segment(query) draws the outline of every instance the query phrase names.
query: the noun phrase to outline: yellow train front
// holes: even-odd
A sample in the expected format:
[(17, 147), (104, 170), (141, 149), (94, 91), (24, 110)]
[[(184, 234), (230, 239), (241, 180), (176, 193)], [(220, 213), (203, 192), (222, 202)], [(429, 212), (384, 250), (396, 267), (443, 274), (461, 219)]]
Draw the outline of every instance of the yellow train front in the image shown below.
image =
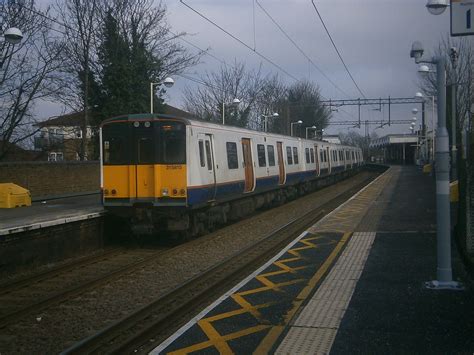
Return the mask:
[[(101, 128), (101, 181), (104, 207), (115, 215), (125, 218), (130, 222), (134, 234), (151, 234), (158, 230), (174, 229), (173, 230), (187, 229), (189, 223), (186, 217), (186, 200), (187, 196), (186, 181), (186, 121), (164, 115), (138, 114), (117, 117), (104, 121)], [(166, 206), (166, 209), (160, 209), (159, 206)], [(183, 224), (171, 226), (170, 223)]]

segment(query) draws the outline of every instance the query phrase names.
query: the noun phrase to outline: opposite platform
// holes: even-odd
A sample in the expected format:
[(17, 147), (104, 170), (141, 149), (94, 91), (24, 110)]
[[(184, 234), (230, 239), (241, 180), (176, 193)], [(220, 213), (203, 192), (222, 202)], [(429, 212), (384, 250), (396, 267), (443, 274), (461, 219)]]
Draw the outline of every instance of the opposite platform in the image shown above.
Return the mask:
[(104, 211), (100, 198), (100, 194), (91, 194), (89, 195), (72, 197), (43, 201), (34, 202), (32, 206), (9, 209), (0, 209), (0, 235), (6, 235), (54, 226), (60, 224), (69, 223), (102, 216)]

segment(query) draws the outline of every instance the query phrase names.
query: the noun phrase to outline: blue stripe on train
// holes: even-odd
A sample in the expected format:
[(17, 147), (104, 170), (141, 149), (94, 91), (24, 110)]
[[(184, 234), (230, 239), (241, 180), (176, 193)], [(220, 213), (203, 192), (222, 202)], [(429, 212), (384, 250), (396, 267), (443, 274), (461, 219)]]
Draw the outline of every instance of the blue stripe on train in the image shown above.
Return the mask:
[[(234, 183), (217, 185), (214, 197), (214, 187), (207, 187), (188, 189), (187, 201), (189, 206), (203, 204), (210, 200), (224, 200), (233, 196), (243, 195), (244, 187), (244, 180)], [(279, 176), (272, 176), (257, 179), (254, 192), (261, 192), (276, 187), (278, 184)], [(316, 174), (314, 170), (311, 171), (292, 173), (287, 174), (285, 185), (290, 185), (314, 178)], [(343, 165), (342, 167), (334, 167), (332, 170), (333, 173), (344, 169)], [(328, 169), (321, 169), (321, 173), (320, 176), (324, 176), (328, 174)]]

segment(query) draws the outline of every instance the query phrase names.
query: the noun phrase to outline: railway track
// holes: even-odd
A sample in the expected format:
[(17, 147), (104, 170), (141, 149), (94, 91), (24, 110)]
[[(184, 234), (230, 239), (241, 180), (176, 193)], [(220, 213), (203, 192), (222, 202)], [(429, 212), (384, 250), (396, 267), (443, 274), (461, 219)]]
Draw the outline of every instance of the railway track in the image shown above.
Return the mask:
[(135, 270), (154, 260), (161, 254), (171, 248), (151, 249), (126, 249), (121, 248), (110, 250), (101, 254), (83, 258), (56, 268), (0, 286), (0, 329), (28, 315), (34, 314), (35, 318), (40, 317), (42, 311), (51, 306), (62, 302), (98, 286), (106, 283)]
[(141, 353), (151, 350), (200, 309), (211, 303), (218, 296), (230, 288), (278, 252), (307, 228), (315, 223), (370, 182), (375, 177), (373, 176), (360, 183), (340, 193), (330, 201), (298, 218), (293, 220), (269, 234), (263, 239), (234, 254), (172, 290), (136, 312), (116, 322), (92, 336), (77, 343), (73, 346), (65, 350), (62, 354), (102, 353)]

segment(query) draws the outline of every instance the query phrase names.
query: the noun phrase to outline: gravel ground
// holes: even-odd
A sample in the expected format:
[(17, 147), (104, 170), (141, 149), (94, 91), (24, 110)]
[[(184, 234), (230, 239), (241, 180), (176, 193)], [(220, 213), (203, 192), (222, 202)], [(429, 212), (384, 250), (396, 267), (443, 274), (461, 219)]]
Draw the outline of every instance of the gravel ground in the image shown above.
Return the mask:
[(254, 243), (306, 211), (322, 205), (333, 198), (337, 194), (361, 182), (372, 173), (363, 172), (358, 175), (279, 207), (259, 214), (231, 225), (188, 243), (175, 252), (167, 253), (161, 258), (141, 269), (61, 304), (48, 309), (29, 318), (24, 318), (0, 331), (0, 354), (27, 353), (57, 353), (149, 303), (158, 297), (234, 253)]

